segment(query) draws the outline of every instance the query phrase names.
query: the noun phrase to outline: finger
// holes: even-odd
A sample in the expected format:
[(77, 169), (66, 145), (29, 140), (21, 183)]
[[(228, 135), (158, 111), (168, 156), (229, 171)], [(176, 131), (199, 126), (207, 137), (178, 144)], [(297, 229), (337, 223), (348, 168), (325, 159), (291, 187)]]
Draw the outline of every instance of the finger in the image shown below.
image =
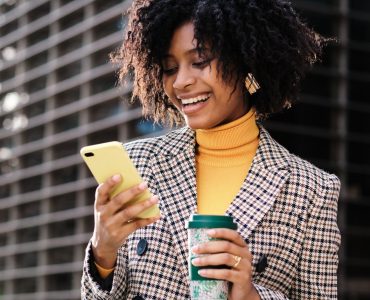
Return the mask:
[(252, 268), (248, 267), (245, 269), (241, 270), (237, 270), (233, 268), (229, 269), (202, 269), (198, 271), (198, 274), (202, 276), (203, 277), (216, 279), (221, 280), (225, 280), (234, 283), (234, 284), (241, 283), (244, 285), (251, 280), (251, 269)]
[[(236, 263), (235, 255), (234, 255), (227, 253), (218, 253), (220, 254), (215, 254), (198, 257), (192, 260), (192, 264), (199, 267), (202, 266), (217, 266), (224, 265), (229, 266), (233, 268)], [(241, 258), (241, 259), (236, 268), (237, 269), (244, 269), (245, 265), (248, 263), (246, 259)]]
[(96, 190), (95, 197), (95, 202), (96, 206), (103, 205), (107, 203), (109, 201), (110, 197), (110, 193), (113, 189), (121, 180), (121, 175), (117, 174), (108, 179), (108, 180), (98, 186)]
[(237, 271), (236, 271), (232, 269), (203, 269), (198, 271), (198, 274), (203, 277), (216, 279), (221, 280), (225, 280), (231, 282), (236, 282), (237, 280)]
[(245, 248), (240, 247), (240, 246), (228, 241), (224, 240), (218, 240), (216, 241), (212, 241), (200, 244), (192, 248), (192, 251), (197, 254), (206, 254), (223, 253), (227, 253), (240, 256), (247, 257), (248, 254)]
[(222, 228), (219, 228), (215, 229), (211, 229), (207, 231), (207, 233), (210, 237), (215, 238), (226, 240), (230, 241), (240, 246), (241, 247), (247, 247), (247, 245), (244, 240), (237, 231), (230, 229)]
[(120, 210), (129, 202), (134, 198), (139, 195), (146, 190), (148, 186), (146, 182), (141, 182), (141, 183), (118, 194), (114, 197), (112, 198), (110, 203), (108, 205), (108, 210), (110, 210), (112, 214), (113, 214)]
[(111, 218), (110, 222), (118, 224), (124, 224), (130, 221), (132, 221), (136, 219), (138, 214), (139, 214), (152, 206), (157, 204), (159, 201), (157, 196), (154, 196), (149, 199), (139, 203), (135, 204), (132, 205), (120, 211)]
[(137, 219), (124, 225), (125, 231), (129, 232), (129, 234), (130, 234), (139, 229), (146, 226), (151, 224), (159, 220), (160, 218), (160, 216), (157, 217), (144, 219)]

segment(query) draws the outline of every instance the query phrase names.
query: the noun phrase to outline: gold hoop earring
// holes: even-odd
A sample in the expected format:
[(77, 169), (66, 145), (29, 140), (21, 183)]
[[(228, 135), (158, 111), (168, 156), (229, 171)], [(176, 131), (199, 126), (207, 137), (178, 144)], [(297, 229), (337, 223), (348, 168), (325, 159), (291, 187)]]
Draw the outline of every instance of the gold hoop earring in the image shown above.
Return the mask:
[(260, 86), (255, 78), (252, 74), (253, 73), (248, 73), (245, 80), (245, 86), (251, 96), (253, 94), (259, 89), (260, 89)]

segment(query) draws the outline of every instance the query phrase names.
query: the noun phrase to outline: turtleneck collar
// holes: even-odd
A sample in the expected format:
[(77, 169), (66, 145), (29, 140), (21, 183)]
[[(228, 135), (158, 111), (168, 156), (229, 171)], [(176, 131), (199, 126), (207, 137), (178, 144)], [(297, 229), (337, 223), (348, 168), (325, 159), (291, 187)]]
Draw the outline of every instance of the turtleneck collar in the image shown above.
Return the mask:
[(249, 112), (240, 118), (229, 123), (221, 125), (211, 129), (196, 129), (196, 141), (198, 145), (198, 149), (197, 162), (203, 164), (218, 166), (233, 166), (243, 164), (248, 157), (255, 155), (258, 145), (259, 128), (256, 123), (256, 113), (253, 107)]

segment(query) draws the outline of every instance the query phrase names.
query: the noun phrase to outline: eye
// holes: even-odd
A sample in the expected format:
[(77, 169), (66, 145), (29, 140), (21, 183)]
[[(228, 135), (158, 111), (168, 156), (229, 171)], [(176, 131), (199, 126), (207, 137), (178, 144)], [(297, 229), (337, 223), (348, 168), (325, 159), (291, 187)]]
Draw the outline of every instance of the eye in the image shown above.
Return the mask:
[(208, 66), (212, 60), (213, 59), (207, 59), (193, 63), (193, 66), (200, 68), (204, 68)]
[(177, 67), (174, 67), (170, 68), (164, 68), (162, 69), (163, 73), (163, 74), (168, 75), (172, 75), (176, 73), (177, 69)]

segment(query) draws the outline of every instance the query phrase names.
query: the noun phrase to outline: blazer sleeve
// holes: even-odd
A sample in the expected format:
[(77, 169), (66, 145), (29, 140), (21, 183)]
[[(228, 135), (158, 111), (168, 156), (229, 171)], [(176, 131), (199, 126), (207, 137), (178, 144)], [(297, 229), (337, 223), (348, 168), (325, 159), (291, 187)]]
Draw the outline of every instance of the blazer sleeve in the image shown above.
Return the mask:
[(337, 210), (340, 187), (340, 180), (334, 175), (328, 175), (324, 180), (324, 184), (317, 198), (313, 203), (313, 208), (309, 217), (307, 225), (305, 238), (294, 283), (290, 293), (290, 299), (337, 299), (337, 282), (338, 254), (341, 238), (337, 223)]
[(262, 300), (283, 299), (287, 300), (312, 299), (337, 299), (337, 281), (338, 253), (341, 239), (339, 230), (337, 224), (337, 209), (340, 187), (340, 180), (334, 175), (328, 175), (324, 180), (324, 184), (311, 204), (312, 208), (307, 220), (306, 233), (303, 243), (302, 252), (298, 264), (297, 272), (294, 278), (293, 284), (288, 296), (282, 293), (254, 283), (254, 285)]
[(104, 280), (100, 278), (94, 265), (94, 260), (90, 241), (86, 249), (86, 253), (84, 262), (83, 271), (81, 282), (81, 300), (102, 300), (125, 299), (126, 289), (126, 276), (127, 272), (126, 270), (127, 262), (127, 250), (125, 245), (121, 247), (118, 253), (117, 261), (115, 269), (112, 274), (111, 274)]
[(278, 291), (275, 291), (260, 285), (256, 284), (254, 284), (254, 286), (256, 289), (259, 295), (262, 300), (290, 300), (284, 294)]

